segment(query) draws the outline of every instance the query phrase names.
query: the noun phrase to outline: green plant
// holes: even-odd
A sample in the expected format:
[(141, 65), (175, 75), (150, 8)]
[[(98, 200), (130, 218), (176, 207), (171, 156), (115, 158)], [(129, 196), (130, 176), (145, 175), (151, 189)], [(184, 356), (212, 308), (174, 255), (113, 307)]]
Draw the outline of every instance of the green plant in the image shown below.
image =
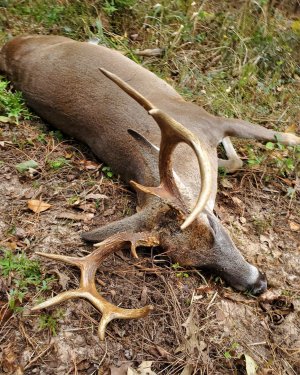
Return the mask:
[(53, 130), (55, 131), (50, 131), (49, 134), (58, 141), (60, 142), (63, 141), (64, 137), (64, 136), (60, 130)]
[(103, 8), (104, 11), (110, 16), (114, 13), (118, 11), (124, 10), (129, 8), (135, 4), (136, 2), (136, 0), (105, 0), (105, 2), (102, 8)]
[(279, 141), (275, 142), (268, 142), (265, 146), (267, 151), (269, 151), (271, 157), (274, 163), (272, 164), (278, 168), (281, 175), (290, 175), (296, 168), (297, 160), (299, 164), (300, 156), (300, 146), (296, 146), (294, 147), (282, 145)]
[(103, 168), (102, 166), (102, 171), (106, 177), (111, 179), (112, 177), (113, 179), (114, 175), (110, 167), (106, 166), (104, 166)]
[(254, 150), (254, 148), (250, 146), (247, 146), (248, 158), (247, 162), (250, 166), (254, 166), (259, 165), (266, 159), (266, 156), (262, 154), (258, 154), (258, 151), (256, 150)]
[(9, 88), (9, 81), (5, 80), (4, 78), (0, 76), (0, 121), (7, 121), (18, 124), (20, 119), (29, 119), (32, 117), (28, 109), (25, 104), (24, 100), (21, 93), (16, 91), (17, 92), (12, 92)]
[(63, 157), (59, 157), (59, 158), (52, 160), (48, 160), (47, 163), (49, 164), (50, 168), (56, 170), (61, 168), (65, 166), (70, 164), (68, 160)]
[(39, 323), (38, 321), (39, 329), (43, 330), (46, 329), (47, 329), (50, 331), (51, 335), (56, 336), (57, 326), (57, 320), (63, 316), (63, 313), (61, 309), (57, 309), (53, 314), (48, 314), (44, 313), (39, 316)]
[(21, 306), (25, 298), (33, 288), (35, 292), (48, 290), (50, 282), (54, 279), (52, 277), (44, 278), (41, 273), (40, 267), (38, 262), (28, 258), (25, 253), (14, 253), (11, 251), (0, 248), (1, 257), (0, 262), (0, 274), (4, 277), (11, 277), (12, 281), (12, 285), (9, 294), (9, 299), (8, 304), (11, 309), (16, 312), (22, 310)]
[[(176, 272), (176, 277), (181, 278), (188, 278), (189, 276), (189, 274), (185, 272), (181, 271), (180, 272)], [(182, 267), (181, 267), (179, 263), (176, 263), (171, 265), (171, 268), (176, 271), (184, 268)]]
[(236, 352), (237, 350), (240, 346), (237, 342), (234, 342), (224, 353), (224, 357), (227, 359), (236, 358), (240, 358), (241, 355), (239, 354), (238, 356)]

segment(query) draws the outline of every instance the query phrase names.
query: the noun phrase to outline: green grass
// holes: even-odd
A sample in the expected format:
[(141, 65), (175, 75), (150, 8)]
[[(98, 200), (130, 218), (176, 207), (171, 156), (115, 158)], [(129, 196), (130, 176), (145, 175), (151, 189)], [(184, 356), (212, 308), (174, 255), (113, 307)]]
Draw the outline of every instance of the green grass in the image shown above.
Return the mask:
[(30, 112), (26, 106), (23, 98), (21, 93), (17, 91), (16, 92), (12, 92), (9, 87), (9, 81), (0, 76), (0, 121), (5, 122), (9, 122), (18, 124), (21, 119), (30, 119), (31, 116)]
[(63, 168), (65, 166), (71, 165), (70, 164), (70, 162), (66, 159), (64, 157), (60, 157), (53, 160), (48, 160), (47, 162), (50, 168), (56, 170)]
[(27, 296), (32, 296), (32, 292), (36, 293), (42, 291), (48, 290), (50, 282), (54, 279), (51, 277), (46, 278), (42, 275), (39, 263), (36, 261), (29, 259), (25, 253), (15, 253), (7, 249), (0, 248), (0, 252), (1, 256), (0, 261), (0, 275), (6, 278), (11, 278), (11, 286), (9, 292), (8, 307), (14, 311), (17, 312), (22, 310), (22, 305)]

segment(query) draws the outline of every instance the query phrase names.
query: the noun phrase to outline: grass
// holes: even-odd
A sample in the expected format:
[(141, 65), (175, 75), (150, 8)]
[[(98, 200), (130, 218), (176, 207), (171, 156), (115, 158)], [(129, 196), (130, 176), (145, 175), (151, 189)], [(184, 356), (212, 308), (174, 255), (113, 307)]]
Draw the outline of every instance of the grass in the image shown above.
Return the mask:
[(8, 299), (8, 307), (15, 312), (22, 311), (23, 307), (22, 307), (28, 295), (31, 295), (32, 291), (39, 292), (49, 290), (49, 285), (53, 278), (51, 277), (46, 278), (42, 275), (39, 263), (36, 261), (29, 259), (25, 253), (14, 253), (13, 251), (0, 248), (1, 255), (0, 262), (0, 273), (2, 277), (8, 278), (12, 278)]
[(21, 93), (17, 91), (16, 92), (12, 92), (9, 87), (9, 83), (7, 80), (0, 76), (0, 122), (8, 122), (18, 124), (21, 119), (29, 119), (32, 117), (30, 112), (26, 105)]
[[(298, 93), (300, 72), (298, 50), (300, 35), (299, 21), (283, 7), (272, 6), (265, 0), (239, 2), (238, 8), (234, 1), (195, 2), (191, 0), (158, 1), (115, 0), (89, 1), (51, 0), (45, 2), (41, 0), (10, 1), (0, 0), (0, 41), (1, 45), (10, 35), (26, 33), (56, 34), (68, 36), (78, 40), (85, 40), (91, 37), (99, 37), (100, 43), (119, 50), (130, 58), (154, 72), (173, 86), (188, 100), (197, 103), (210, 112), (222, 116), (238, 117), (281, 131), (289, 130), (298, 131), (300, 99)], [(278, 178), (284, 186), (288, 197), (295, 199), (298, 194), (295, 183), (299, 166), (300, 152), (299, 147), (286, 147), (277, 142), (269, 142), (265, 145), (254, 142), (239, 142), (237, 146), (240, 153), (246, 161), (245, 165), (250, 175), (257, 168), (264, 169), (262, 184)], [(24, 254), (2, 249), (0, 262), (1, 274), (5, 280), (12, 279), (9, 294), (9, 307), (16, 312), (20, 310), (28, 298), (50, 287), (51, 279), (42, 277), (39, 264)], [(212, 328), (204, 333), (209, 320), (213, 327), (215, 316), (207, 317), (212, 305), (201, 295), (197, 307), (201, 311), (202, 300), (205, 312), (201, 328), (201, 340), (208, 342), (211, 349), (209, 353), (217, 371), (218, 366), (225, 372), (237, 370), (232, 359), (237, 358), (237, 345), (234, 340), (226, 344)], [(8, 80), (1, 78), (0, 85), (0, 119), (20, 125), (30, 116), (20, 93), (11, 91)], [(182, 329), (182, 305), (179, 310), (177, 297), (186, 294), (185, 284), (193, 282), (192, 274), (183, 271), (179, 264), (174, 264), (168, 279), (175, 277), (169, 288), (174, 305), (167, 306), (170, 311), (176, 311), (178, 315), (167, 312), (164, 323), (176, 328), (177, 340)], [(56, 334), (59, 315), (47, 312), (38, 316), (38, 327), (49, 331), (52, 336)], [(274, 218), (261, 219), (259, 215), (251, 219), (257, 235), (267, 233), (276, 223)], [(52, 137), (59, 143), (64, 137), (58, 130), (50, 133), (41, 133), (33, 140), (46, 148), (50, 143), (48, 137)], [(57, 153), (46, 163), (49, 168), (60, 173), (69, 161)], [(83, 187), (87, 189), (97, 184), (92, 174), (89, 187), (87, 181), (75, 191), (66, 191), (67, 201), (71, 206), (77, 199)], [(161, 57), (141, 58), (135, 51), (158, 47), (165, 51)], [(275, 368), (274, 373), (279, 373), (275, 348), (273, 357), (261, 359), (264, 367)], [(114, 177), (109, 165), (102, 168), (103, 174), (110, 179)], [(24, 146), (18, 148), (29, 152), (29, 146), (38, 147), (26, 138)], [(44, 183), (42, 179), (31, 183), (37, 188)], [(241, 348), (249, 348), (248, 343), (238, 341)], [(166, 286), (162, 296), (168, 293), (167, 282), (162, 279)], [(168, 300), (160, 308), (165, 311)], [(149, 293), (155, 290), (154, 286), (149, 288)], [(110, 190), (115, 189), (115, 185), (111, 184)], [(157, 305), (156, 294), (153, 299)], [(286, 355), (285, 360), (292, 362)]]

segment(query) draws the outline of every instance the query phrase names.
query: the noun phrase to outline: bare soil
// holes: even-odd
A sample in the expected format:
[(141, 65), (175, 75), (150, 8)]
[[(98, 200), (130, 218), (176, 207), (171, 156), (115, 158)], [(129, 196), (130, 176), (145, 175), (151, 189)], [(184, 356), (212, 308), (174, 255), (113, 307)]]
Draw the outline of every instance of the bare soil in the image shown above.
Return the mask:
[[(76, 268), (36, 256), (35, 251), (83, 256), (92, 251), (92, 246), (80, 240), (80, 233), (133, 213), (135, 209), (135, 195), (117, 179), (107, 179), (100, 170), (101, 164), (81, 145), (70, 139), (59, 141), (44, 129), (44, 125), (36, 121), (27, 121), (19, 125), (1, 124), (0, 165), (0, 245), (16, 253), (24, 251), (30, 259), (39, 259), (43, 274), (55, 277), (48, 290), (37, 294), (35, 288), (29, 291), (22, 304), (23, 308), (19, 313), (8, 310), (8, 295), (14, 276), (0, 278), (0, 374), (127, 374), (128, 368), (137, 369), (140, 364), (151, 360), (152, 372), (158, 374), (246, 374), (245, 354), (251, 357), (259, 367), (258, 374), (300, 374), (300, 283), (299, 202), (294, 198), (286, 197), (286, 185), (298, 183), (273, 174), (266, 183), (263, 167), (259, 169), (244, 169), (233, 175), (221, 178), (216, 211), (247, 259), (267, 274), (270, 289), (263, 295), (258, 297), (238, 293), (227, 287), (220, 279), (196, 270), (177, 270), (155, 249), (141, 249), (139, 259), (133, 259), (128, 250), (110, 256), (99, 269), (97, 276), (97, 286), (101, 294), (114, 304), (129, 308), (152, 304), (155, 309), (147, 318), (129, 321), (114, 321), (109, 324), (105, 341), (100, 342), (97, 333), (99, 314), (87, 301), (76, 299), (45, 311), (57, 321), (55, 334), (48, 328), (41, 329), (39, 322), (41, 312), (31, 313), (30, 309), (41, 298), (45, 299), (78, 285), (79, 272)], [(47, 211), (36, 214), (28, 209), (27, 202), (32, 199), (39, 199), (52, 205)], [(16, 169), (16, 164), (32, 159), (39, 163), (38, 168), (21, 174)], [(69, 163), (55, 171), (48, 162), (63, 156)], [(101, 199), (90, 199), (88, 194), (103, 194)], [(45, 133), (45, 142), (38, 137)]]

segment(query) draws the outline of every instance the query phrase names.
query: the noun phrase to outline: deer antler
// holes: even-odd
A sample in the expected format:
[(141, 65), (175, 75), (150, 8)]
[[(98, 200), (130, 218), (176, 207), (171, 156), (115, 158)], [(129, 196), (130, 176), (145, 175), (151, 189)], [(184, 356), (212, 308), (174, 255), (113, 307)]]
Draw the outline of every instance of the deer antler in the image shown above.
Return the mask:
[(97, 249), (90, 254), (82, 258), (37, 252), (36, 254), (52, 259), (65, 262), (78, 267), (81, 271), (80, 285), (78, 289), (64, 292), (32, 308), (33, 311), (43, 309), (73, 298), (85, 298), (95, 306), (102, 314), (98, 329), (98, 333), (100, 340), (104, 340), (105, 332), (108, 323), (114, 319), (131, 319), (144, 317), (148, 315), (153, 308), (151, 305), (138, 309), (127, 309), (118, 307), (110, 303), (103, 298), (96, 289), (95, 280), (95, 275), (98, 267), (110, 254), (119, 250), (127, 243), (131, 243), (131, 249), (135, 251), (135, 246), (144, 245), (151, 246), (158, 245), (158, 240), (152, 234), (143, 232), (139, 233), (134, 233), (122, 232), (114, 235), (102, 242), (94, 245)]
[(160, 128), (162, 134), (159, 156), (159, 162), (160, 184), (158, 187), (146, 187), (131, 180), (131, 184), (138, 190), (155, 195), (165, 200), (171, 205), (176, 208), (180, 208), (186, 214), (186, 209), (175, 182), (173, 174), (171, 158), (172, 153), (179, 143), (186, 143), (192, 148), (198, 160), (201, 178), (201, 187), (195, 207), (185, 220), (181, 227), (183, 229), (190, 225), (204, 208), (209, 198), (211, 192), (212, 178), (212, 173), (207, 152), (198, 138), (181, 124), (159, 109), (155, 108), (153, 104), (138, 92), (113, 73), (111, 73), (104, 69), (100, 68), (101, 72), (115, 83), (141, 105), (142, 105), (155, 120)]

